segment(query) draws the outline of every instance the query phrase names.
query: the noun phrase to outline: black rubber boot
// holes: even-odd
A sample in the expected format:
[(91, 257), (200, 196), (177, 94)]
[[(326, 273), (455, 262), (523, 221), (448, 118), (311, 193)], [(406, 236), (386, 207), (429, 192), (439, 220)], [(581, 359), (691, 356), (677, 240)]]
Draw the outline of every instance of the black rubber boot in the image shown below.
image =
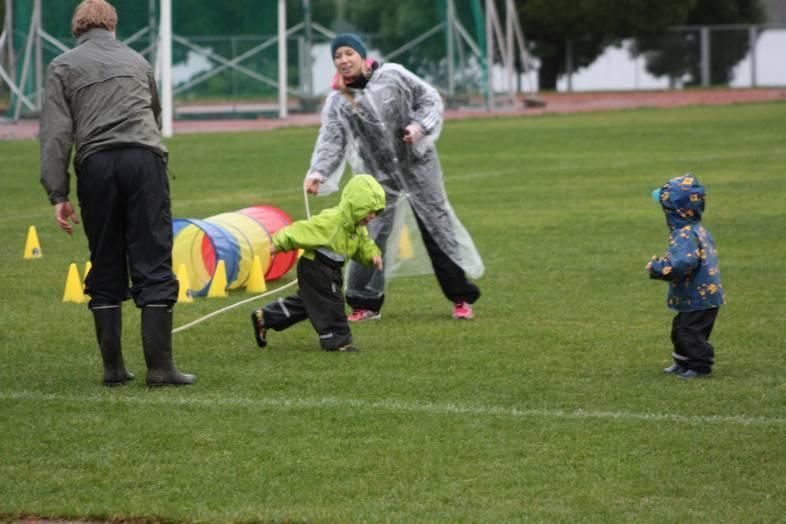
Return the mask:
[(134, 379), (134, 375), (126, 370), (123, 359), (121, 342), (122, 320), (122, 313), (120, 305), (109, 305), (105, 306), (97, 306), (91, 310), (94, 316), (96, 336), (104, 365), (103, 384), (109, 387), (123, 385), (128, 381)]
[(144, 306), (141, 313), (141, 324), (143, 348), (148, 370), (146, 382), (148, 386), (187, 385), (193, 384), (197, 379), (196, 375), (180, 373), (174, 366), (172, 355), (172, 308), (168, 306)]

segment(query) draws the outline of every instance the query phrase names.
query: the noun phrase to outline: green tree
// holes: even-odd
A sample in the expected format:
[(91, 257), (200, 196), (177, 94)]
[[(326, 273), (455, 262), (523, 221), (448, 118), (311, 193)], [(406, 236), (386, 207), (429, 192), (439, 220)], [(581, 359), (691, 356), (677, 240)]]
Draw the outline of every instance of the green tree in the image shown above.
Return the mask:
[(555, 89), (558, 77), (566, 72), (566, 62), (567, 47), (572, 46), (572, 66), (574, 71), (589, 65), (610, 45), (620, 44), (621, 40), (641, 33), (661, 32), (669, 26), (680, 23), (686, 19), (691, 5), (695, 0), (517, 0), (517, 6), (523, 30), (532, 47), (531, 52), (540, 60), (539, 83), (541, 89)]
[[(701, 58), (700, 29), (672, 31), (665, 35), (659, 34), (644, 34), (637, 37), (635, 47), (636, 51), (645, 57), (648, 71), (654, 75), (669, 77), (672, 84), (684, 79), (687, 85), (698, 85), (701, 81)], [(761, 22), (764, 18), (764, 12), (758, 0), (695, 0), (683, 23), (690, 26), (736, 24), (752, 24)], [(725, 28), (711, 32), (710, 83), (716, 85), (726, 84), (731, 80), (733, 69), (749, 52), (749, 39), (747, 31), (739, 29)]]
[[(401, 0), (367, 0), (346, 3), (345, 15), (348, 22), (358, 28), (358, 32), (364, 35), (367, 46), (390, 52), (408, 43), (418, 36), (433, 28), (440, 20), (444, 19), (443, 1)], [(444, 39), (436, 38), (429, 38), (417, 45), (417, 53), (409, 53), (396, 58), (396, 61), (402, 63), (411, 70), (422, 73), (421, 68), (433, 63), (434, 58), (445, 57)]]

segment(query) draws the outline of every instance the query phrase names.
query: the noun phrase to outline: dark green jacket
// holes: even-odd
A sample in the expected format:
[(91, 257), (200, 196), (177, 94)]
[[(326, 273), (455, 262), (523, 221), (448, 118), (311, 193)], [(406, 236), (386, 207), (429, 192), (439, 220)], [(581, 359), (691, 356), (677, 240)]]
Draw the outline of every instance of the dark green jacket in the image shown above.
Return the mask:
[(92, 29), (80, 37), (75, 48), (58, 56), (48, 67), (44, 102), (41, 115), (41, 181), (52, 204), (69, 200), (69, 178), (68, 167), (72, 145), (76, 145), (75, 166), (94, 152), (117, 147), (145, 147), (165, 157), (166, 149), (160, 142), (160, 105), (151, 66), (142, 56), (114, 38), (111, 32), (102, 29)]
[(345, 185), (339, 205), (325, 210), (307, 220), (298, 221), (276, 232), (273, 237), (273, 244), (279, 252), (303, 248), (303, 257), (314, 260), (316, 249), (326, 249), (343, 257), (349, 257), (362, 264), (371, 265), (374, 256), (381, 256), (381, 250), (369, 236), (366, 227), (358, 223), (371, 212), (381, 213), (385, 206), (385, 194), (380, 184), (370, 175), (356, 175)]

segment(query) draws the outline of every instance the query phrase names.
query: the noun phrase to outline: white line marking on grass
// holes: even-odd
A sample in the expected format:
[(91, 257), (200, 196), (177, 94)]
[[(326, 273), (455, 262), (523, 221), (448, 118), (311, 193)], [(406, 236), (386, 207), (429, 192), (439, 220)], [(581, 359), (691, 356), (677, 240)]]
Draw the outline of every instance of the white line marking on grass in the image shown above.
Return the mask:
[(151, 396), (146, 392), (140, 392), (140, 396), (118, 396), (112, 390), (100, 395), (66, 395), (50, 394), (28, 391), (0, 391), (0, 400), (43, 402), (110, 403), (135, 405), (173, 405), (207, 407), (274, 408), (285, 410), (300, 409), (339, 408), (435, 414), (440, 415), (452, 414), (522, 418), (593, 419), (652, 422), (669, 422), (691, 424), (724, 424), (746, 426), (786, 426), (786, 418), (742, 415), (686, 415), (663, 413), (643, 413), (583, 410), (507, 408), (491, 406), (463, 405), (452, 403), (430, 403), (394, 401), (368, 401), (330, 397), (315, 399), (243, 398), (193, 397), (171, 397)]

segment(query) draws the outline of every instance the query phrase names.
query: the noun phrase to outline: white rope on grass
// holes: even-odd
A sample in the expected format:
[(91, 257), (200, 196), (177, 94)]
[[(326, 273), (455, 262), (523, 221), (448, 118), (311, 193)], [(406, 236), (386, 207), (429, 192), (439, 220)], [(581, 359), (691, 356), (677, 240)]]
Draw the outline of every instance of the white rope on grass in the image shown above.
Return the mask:
[(202, 322), (239, 306), (270, 295), (288, 288), (297, 283), (297, 278), (291, 282), (273, 290), (271, 290), (256, 296), (248, 298), (228, 306), (221, 308), (195, 320), (172, 330), (172, 334), (187, 330)]
[[(278, 288), (244, 300), (217, 310), (210, 313), (193, 321), (178, 327), (172, 330), (173, 334), (189, 329), (204, 321), (228, 311), (234, 308), (281, 291), (297, 284), (298, 280), (296, 279), (291, 282)], [(305, 209), (307, 219), (311, 218), (310, 208), (308, 198), (308, 193), (305, 188), (303, 190)]]

